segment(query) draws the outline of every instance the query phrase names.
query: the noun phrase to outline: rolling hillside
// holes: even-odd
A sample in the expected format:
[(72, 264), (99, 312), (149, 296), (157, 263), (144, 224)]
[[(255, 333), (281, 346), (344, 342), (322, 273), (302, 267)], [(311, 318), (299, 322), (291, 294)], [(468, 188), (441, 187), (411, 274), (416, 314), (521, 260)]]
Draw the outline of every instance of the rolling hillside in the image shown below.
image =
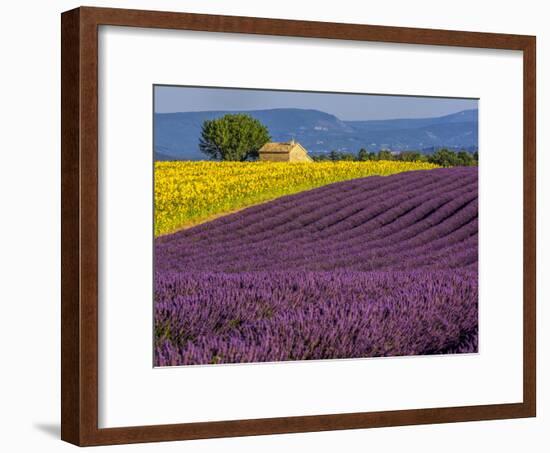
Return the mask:
[(155, 162), (155, 220), (154, 225), (155, 235), (162, 235), (193, 226), (219, 216), (282, 196), (296, 193), (336, 182), (375, 175), (384, 176), (407, 171), (437, 168), (437, 165), (424, 162), (374, 161), (364, 162), (322, 162), (313, 164), (305, 163), (263, 162), (228, 162), (181, 161), (177, 162)]
[(337, 183), (282, 198), (155, 240), (155, 362), (158, 366), (191, 364), (458, 353), (477, 352), (477, 284), (478, 232), (477, 167), (458, 167), (410, 172), (384, 177), (375, 176)]

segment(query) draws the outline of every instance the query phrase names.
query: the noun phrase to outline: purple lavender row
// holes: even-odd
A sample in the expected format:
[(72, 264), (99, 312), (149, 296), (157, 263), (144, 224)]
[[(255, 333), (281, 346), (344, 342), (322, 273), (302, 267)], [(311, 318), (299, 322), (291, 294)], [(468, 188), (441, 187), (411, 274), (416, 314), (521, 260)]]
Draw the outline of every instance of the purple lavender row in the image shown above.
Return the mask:
[(477, 351), (477, 279), (475, 271), (377, 272), (367, 273), (348, 271), (344, 272), (254, 273), (229, 274), (211, 273), (185, 274), (156, 274), (157, 299), (155, 313), (155, 365), (160, 366), (223, 363), (259, 362), (437, 354)]
[[(404, 184), (414, 183), (421, 186), (426, 184), (428, 180), (445, 180), (444, 175), (427, 175), (425, 171), (400, 173), (401, 178), (397, 180), (391, 177), (372, 176), (333, 184), (287, 196), (281, 197), (272, 202), (262, 204), (248, 208), (242, 212), (222, 217), (214, 221), (174, 234), (159, 239), (160, 242), (177, 242), (181, 239), (209, 240), (216, 243), (218, 233), (223, 235), (226, 240), (240, 237), (240, 233), (245, 232), (250, 235), (256, 232), (264, 232), (262, 224), (267, 219), (273, 219), (284, 213), (291, 218), (298, 216), (302, 216), (314, 211), (320, 206), (329, 206), (332, 202), (336, 207), (343, 200), (357, 193), (361, 194), (365, 197), (383, 192), (391, 193), (402, 190)], [(312, 210), (307, 208), (305, 201), (310, 205)], [(286, 222), (283, 216), (281, 226)]]
[[(454, 204), (450, 203), (444, 208), (437, 211), (430, 217), (426, 217), (422, 222), (416, 222), (408, 228), (397, 226), (398, 232), (381, 238), (367, 234), (358, 234), (348, 240), (340, 236), (330, 242), (313, 240), (308, 243), (281, 242), (272, 240), (271, 243), (243, 245), (239, 250), (226, 251), (213, 254), (211, 249), (204, 248), (196, 253), (191, 253), (189, 249), (185, 250), (195, 269), (203, 268), (210, 271), (214, 265), (219, 270), (228, 270), (227, 266), (233, 266), (236, 262), (243, 266), (248, 264), (256, 269), (265, 267), (272, 268), (277, 267), (278, 263), (284, 264), (285, 268), (299, 266), (302, 260), (313, 260), (322, 261), (328, 264), (340, 255), (363, 252), (370, 256), (381, 252), (385, 255), (392, 255), (399, 251), (424, 245), (432, 246), (435, 240), (443, 239), (450, 245), (459, 236), (447, 237), (449, 232), (477, 218), (477, 199), (470, 196), (464, 199), (460, 198)], [(188, 260), (176, 260), (184, 271)], [(174, 268), (180, 268), (177, 264)]]
[[(282, 232), (276, 229), (283, 225), (287, 231), (296, 227), (300, 230), (304, 230), (304, 224), (312, 225), (312, 228), (323, 229), (322, 221), (318, 227), (308, 216), (312, 215), (317, 216), (318, 220), (323, 220), (323, 209), (329, 209), (329, 213), (338, 213), (352, 204), (356, 209), (368, 208), (378, 213), (384, 212), (387, 206), (399, 205), (402, 199), (391, 200), (393, 196), (404, 197), (413, 192), (411, 187), (396, 177), (377, 178), (393, 181), (396, 187), (391, 190), (384, 190), (383, 186), (374, 194), (369, 190), (361, 191), (361, 182), (366, 186), (372, 185), (371, 178), (335, 184), (301, 194), (282, 198), (270, 203), (265, 203), (262, 212), (258, 213), (258, 207), (250, 208), (246, 210), (170, 236), (157, 239), (159, 245), (165, 244), (171, 250), (180, 243), (189, 245), (194, 244), (202, 244), (215, 245), (227, 247), (233, 241), (242, 242), (242, 236), (246, 234), (248, 243), (252, 242), (256, 243), (263, 238), (250, 230), (250, 226), (261, 229), (263, 237), (268, 237), (269, 233)], [(412, 180), (423, 193), (433, 199), (431, 192), (436, 191), (444, 191), (445, 183), (451, 180), (450, 175), (432, 175), (430, 179), (436, 179), (435, 185), (425, 181), (429, 177), (421, 174), (415, 174), (416, 178), (410, 179), (411, 174), (404, 174), (403, 181)], [(351, 185), (364, 199), (361, 206), (345, 189), (347, 185)], [(457, 173), (452, 179), (455, 184), (464, 180)], [(284, 206), (283, 212), (279, 214), (276, 208), (280, 205)], [(317, 194), (322, 191), (324, 195), (320, 200)], [(331, 201), (337, 197), (344, 197), (338, 198), (335, 205)], [(272, 209), (265, 208), (272, 205)], [(234, 219), (231, 223), (228, 219)]]
[[(281, 242), (288, 238), (296, 245), (305, 242), (318, 244), (321, 239), (330, 239), (338, 232), (340, 244), (348, 236), (360, 237), (366, 227), (371, 230), (378, 228), (378, 223), (370, 220), (397, 217), (391, 208), (400, 209), (412, 208), (423, 209), (430, 206), (425, 201), (442, 204), (457, 196), (460, 190), (473, 190), (477, 193), (477, 187), (464, 186), (464, 178), (456, 178), (450, 186), (439, 180), (434, 184), (426, 184), (418, 175), (421, 183), (419, 189), (413, 190), (411, 186), (401, 187), (401, 192), (391, 191), (392, 197), (388, 197), (386, 193), (366, 197), (362, 191), (358, 193), (364, 198), (359, 201), (355, 195), (338, 202), (341, 206), (335, 206), (325, 200), (316, 200), (316, 191), (311, 191), (307, 200), (300, 200), (293, 208), (284, 203), (287, 207), (283, 216), (274, 214), (262, 216), (263, 234), (252, 234), (243, 224), (238, 231), (237, 239), (230, 239), (236, 234), (234, 229), (225, 229), (225, 237), (215, 236), (220, 229), (218, 222), (211, 222), (210, 226), (215, 240), (208, 236), (197, 237), (191, 231), (173, 235), (169, 242), (158, 241), (159, 247), (165, 246), (168, 255), (172, 253), (179, 257), (181, 253), (192, 254), (192, 250), (178, 250), (179, 246), (194, 248), (200, 251), (201, 256), (205, 257), (203, 251), (205, 246), (208, 246), (209, 253), (226, 255), (239, 247), (249, 249), (251, 243), (258, 247), (263, 243), (273, 243), (273, 235), (277, 235), (278, 241)], [(257, 225), (257, 213), (248, 210), (235, 217), (244, 218), (248, 224)], [(341, 184), (329, 186), (335, 194), (340, 194)], [(354, 214), (344, 219), (340, 217), (350, 208), (354, 210)], [(434, 201), (432, 191), (438, 190), (438, 196)], [(183, 240), (175, 241), (173, 237), (182, 236)], [(353, 187), (361, 186), (358, 182), (354, 182)], [(241, 240), (246, 234), (246, 244)], [(267, 205), (278, 205), (278, 201)], [(368, 178), (360, 182), (368, 183)], [(310, 199), (314, 199), (313, 204)]]
[[(193, 270), (213, 270), (231, 272), (252, 270), (301, 268), (304, 263), (322, 263), (324, 269), (330, 268), (331, 262), (345, 254), (355, 255), (363, 253), (366, 260), (371, 260), (373, 255), (394, 255), (401, 250), (426, 245), (428, 251), (433, 242), (443, 238), (451, 246), (454, 240), (448, 233), (477, 219), (477, 182), (460, 175), (459, 181), (464, 181), (462, 187), (454, 186), (454, 193), (427, 192), (421, 199), (417, 197), (397, 204), (390, 201), (392, 207), (379, 212), (379, 203), (365, 204), (364, 215), (371, 218), (357, 225), (346, 219), (339, 223), (347, 226), (342, 233), (337, 231), (330, 238), (319, 238), (313, 234), (300, 236), (301, 225), (289, 221), (293, 235), (278, 233), (265, 224), (265, 230), (273, 234), (269, 240), (255, 241), (243, 232), (238, 243), (234, 242), (229, 248), (221, 236), (216, 243), (191, 237), (187, 240), (165, 242), (157, 240), (156, 253), (156, 268), (182, 271)], [(330, 224), (321, 219), (317, 224), (319, 229), (330, 228)], [(246, 217), (247, 211), (239, 214)], [(214, 220), (212, 227), (216, 227)]]

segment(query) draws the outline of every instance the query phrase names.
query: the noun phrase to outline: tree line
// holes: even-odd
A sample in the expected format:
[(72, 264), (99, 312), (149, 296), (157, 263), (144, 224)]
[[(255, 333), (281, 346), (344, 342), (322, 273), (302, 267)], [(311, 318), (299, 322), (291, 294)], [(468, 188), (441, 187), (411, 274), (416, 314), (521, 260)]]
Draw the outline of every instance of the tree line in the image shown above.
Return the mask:
[(478, 162), (478, 151), (472, 153), (464, 150), (458, 152), (444, 148), (438, 150), (431, 154), (425, 154), (418, 151), (406, 151), (395, 153), (388, 150), (381, 150), (377, 152), (369, 151), (363, 148), (358, 153), (346, 152), (342, 152), (334, 150), (326, 154), (312, 156), (313, 160), (318, 162), (331, 161), (381, 161), (379, 160), (390, 161), (419, 162), (427, 162), (446, 167), (457, 166), (475, 166)]

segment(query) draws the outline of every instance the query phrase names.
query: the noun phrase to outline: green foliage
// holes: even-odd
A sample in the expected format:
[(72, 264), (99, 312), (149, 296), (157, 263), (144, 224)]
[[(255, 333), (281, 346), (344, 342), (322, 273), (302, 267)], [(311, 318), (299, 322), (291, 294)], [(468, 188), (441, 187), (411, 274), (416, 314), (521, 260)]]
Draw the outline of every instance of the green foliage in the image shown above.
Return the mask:
[(449, 167), (459, 165), (459, 161), (457, 157), (456, 153), (444, 148), (437, 151), (430, 156), (429, 161), (445, 167)]
[(474, 155), (466, 151), (461, 151), (457, 153), (444, 148), (437, 151), (433, 154), (428, 159), (430, 163), (434, 163), (445, 167), (460, 166), (470, 166), (477, 165), (477, 151)]
[(368, 155), (368, 160), (370, 161), (374, 161), (378, 160), (377, 154), (374, 152), (369, 152)]
[(199, 143), (200, 150), (214, 160), (233, 161), (243, 161), (253, 159), (258, 157), (258, 150), (271, 139), (267, 128), (261, 122), (246, 114), (227, 114), (219, 118), (205, 121), (202, 126), (201, 137)]
[(329, 160), (328, 156), (324, 154), (320, 154), (322, 155), (312, 155), (311, 158), (316, 162), (324, 162)]
[(380, 150), (378, 153), (378, 160), (384, 160), (389, 161), (394, 160), (394, 157), (390, 150)]
[(357, 159), (354, 153), (341, 153), (340, 159), (338, 160), (345, 161), (356, 161)]
[(470, 166), (475, 165), (474, 160), (474, 158), (472, 154), (465, 151), (462, 151), (458, 152), (457, 157), (460, 163), (460, 165), (465, 166)]
[(357, 158), (358, 161), (368, 161), (369, 159), (369, 154), (367, 150), (363, 148), (361, 148), (358, 153)]
[(378, 161), (382, 160), (387, 161), (418, 162), (428, 162), (447, 167), (456, 166), (473, 166), (477, 165), (478, 159), (478, 152), (471, 153), (463, 150), (458, 152), (448, 150), (444, 148), (438, 150), (431, 155), (425, 154), (418, 151), (405, 151), (398, 153), (393, 153), (389, 150), (381, 150), (378, 152), (368, 152), (365, 148), (361, 148), (357, 154), (346, 152), (341, 152), (334, 150), (327, 154), (312, 156), (314, 161), (320, 162), (327, 161)]
[(405, 161), (406, 162), (410, 162), (427, 161), (427, 157), (423, 154), (419, 152), (415, 151), (404, 151), (397, 155), (397, 160)]
[(321, 162), (326, 161), (331, 161), (335, 162), (340, 161), (356, 161), (358, 160), (357, 156), (353, 153), (340, 152), (335, 150), (331, 150), (328, 155), (324, 155), (312, 156), (313, 160)]

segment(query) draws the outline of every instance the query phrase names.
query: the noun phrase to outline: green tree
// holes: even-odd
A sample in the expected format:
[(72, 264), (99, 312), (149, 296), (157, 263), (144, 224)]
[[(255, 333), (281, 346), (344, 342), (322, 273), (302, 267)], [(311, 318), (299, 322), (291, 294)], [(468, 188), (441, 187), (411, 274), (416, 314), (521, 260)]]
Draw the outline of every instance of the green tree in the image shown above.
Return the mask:
[(201, 137), (199, 143), (199, 147), (202, 152), (213, 159), (227, 161), (243, 161), (258, 157), (258, 150), (271, 139), (267, 127), (260, 122), (249, 115), (245, 114), (227, 114), (219, 118), (205, 121), (202, 126)]
[(342, 152), (344, 153), (340, 153), (339, 160), (346, 161), (356, 161), (357, 159), (356, 155), (352, 153), (350, 153)]
[(429, 162), (446, 167), (461, 165), (461, 162), (456, 153), (445, 148), (440, 149), (430, 156)]
[(391, 151), (387, 150), (380, 150), (378, 154), (378, 160), (384, 160), (389, 161), (394, 160), (394, 156), (392, 155)]
[(460, 164), (464, 166), (471, 166), (476, 164), (472, 154), (466, 151), (462, 151), (458, 152), (457, 157), (460, 161)]
[(361, 148), (358, 153), (357, 158), (358, 161), (365, 161), (369, 160), (369, 157), (367, 149)]
[(317, 162), (323, 162), (329, 160), (328, 156), (324, 154), (320, 154), (318, 155), (313, 155), (311, 156), (314, 161)]
[(398, 156), (398, 160), (409, 162), (421, 161), (422, 157), (421, 153), (415, 151), (402, 151)]

